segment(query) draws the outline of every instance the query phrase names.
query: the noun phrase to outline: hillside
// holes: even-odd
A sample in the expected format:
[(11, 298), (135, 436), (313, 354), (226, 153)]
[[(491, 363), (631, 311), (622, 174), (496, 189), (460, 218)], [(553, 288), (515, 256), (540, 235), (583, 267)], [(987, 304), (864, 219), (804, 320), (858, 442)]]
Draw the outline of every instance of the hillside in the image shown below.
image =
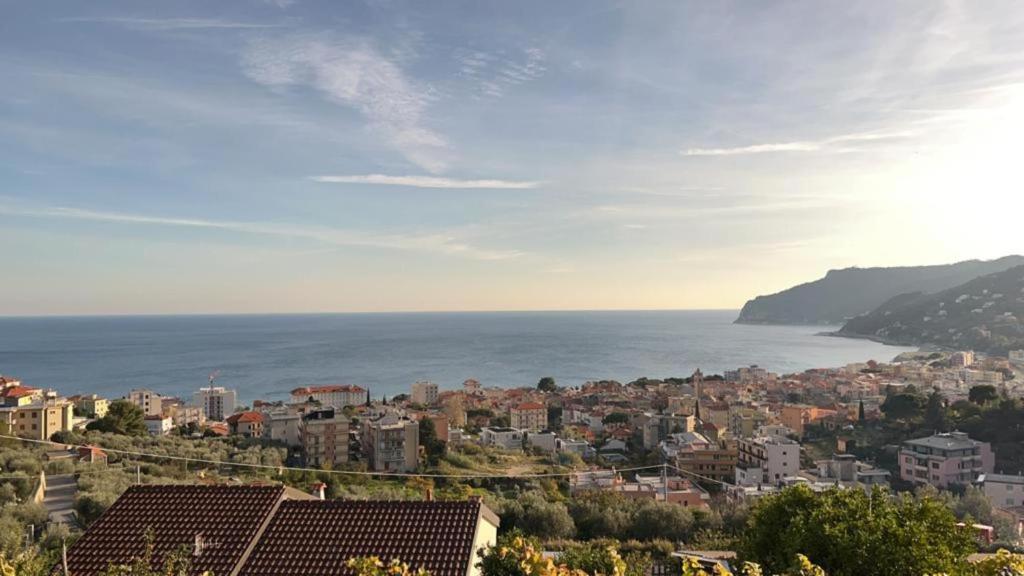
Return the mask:
[(871, 313), (850, 320), (837, 334), (849, 336), (871, 337), (886, 342), (915, 345), (932, 344), (954, 348), (971, 349), (996, 354), (1005, 354), (1008, 350), (1024, 348), (1024, 266), (1018, 266), (1005, 271), (977, 278), (960, 286), (931, 295), (917, 293), (901, 295), (890, 300)]
[(745, 304), (736, 322), (755, 324), (783, 324), (840, 325), (852, 318), (872, 311), (898, 295), (913, 293), (933, 294), (963, 284), (977, 277), (999, 272), (1024, 264), (1024, 257), (1014, 255), (990, 261), (972, 260), (946, 265), (881, 268), (851, 268), (829, 271), (824, 278), (797, 286), (772, 295), (759, 296)]

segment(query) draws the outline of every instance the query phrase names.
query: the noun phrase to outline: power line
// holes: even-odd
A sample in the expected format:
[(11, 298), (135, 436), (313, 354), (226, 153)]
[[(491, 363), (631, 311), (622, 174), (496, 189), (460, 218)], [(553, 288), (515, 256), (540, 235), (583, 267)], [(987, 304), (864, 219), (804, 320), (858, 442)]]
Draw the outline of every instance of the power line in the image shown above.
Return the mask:
[(223, 461), (172, 455), (166, 455), (108, 448), (96, 445), (74, 445), (46, 440), (32, 439), (0, 434), (0, 439), (9, 439), (30, 443), (70, 448), (99, 448), (106, 452), (127, 456), (190, 462), (220, 466), (231, 466), (255, 469), (276, 470), (279, 474), (284, 471), (307, 472), (357, 476), (408, 478), (490, 479), (525, 479), (571, 477), (603, 472), (626, 472), (662, 468), (662, 464), (618, 469), (603, 469), (567, 472), (536, 473), (524, 474), (457, 474), (386, 472), (343, 470), (326, 470), (303, 467), (273, 465)]

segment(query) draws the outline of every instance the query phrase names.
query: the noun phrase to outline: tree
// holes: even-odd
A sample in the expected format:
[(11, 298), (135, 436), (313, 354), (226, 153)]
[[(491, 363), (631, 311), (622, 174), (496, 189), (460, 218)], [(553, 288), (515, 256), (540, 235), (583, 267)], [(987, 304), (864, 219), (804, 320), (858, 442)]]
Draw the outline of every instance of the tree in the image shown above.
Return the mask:
[(864, 422), (866, 418), (865, 413), (865, 406), (863, 400), (864, 399), (860, 399), (858, 409), (858, 422)]
[(623, 424), (629, 422), (629, 415), (625, 413), (621, 412), (612, 412), (604, 417), (601, 422), (604, 424), (617, 424), (621, 423)]
[(386, 565), (378, 556), (369, 556), (365, 557), (351, 558), (346, 562), (346, 566), (353, 571), (356, 576), (430, 576), (430, 573), (421, 567), (415, 570), (411, 569), (409, 565), (397, 559), (393, 559)]
[(938, 390), (934, 390), (928, 397), (924, 413), (924, 424), (928, 429), (941, 432), (948, 431), (949, 427), (948, 419), (945, 402), (945, 399)]
[(975, 404), (983, 406), (998, 399), (999, 396), (996, 387), (992, 385), (978, 385), (970, 388), (968, 395), (968, 400)]
[(87, 426), (87, 430), (94, 430), (122, 435), (135, 436), (143, 436), (149, 434), (145, 422), (145, 416), (141, 408), (123, 399), (112, 402), (109, 406), (106, 415), (99, 419), (94, 421)]
[(864, 574), (891, 576), (915, 574), (956, 573), (963, 567), (967, 557), (975, 548), (971, 532), (956, 525), (957, 520), (945, 504), (933, 498), (893, 497), (886, 491), (876, 488), (870, 494), (860, 490), (834, 489), (817, 494), (805, 486), (796, 486), (761, 500), (754, 509), (739, 546), (742, 558), (760, 563), (767, 574), (781, 573), (791, 568), (798, 553), (806, 554), (833, 576), (858, 576)]
[(549, 376), (541, 378), (538, 382), (537, 389), (543, 392), (553, 392), (557, 390), (557, 386), (554, 378)]
[(436, 465), (444, 454), (445, 450), (445, 443), (437, 437), (435, 422), (429, 418), (422, 418), (419, 422), (419, 439), (420, 443), (424, 448), (428, 462), (432, 466)]
[(915, 420), (920, 417), (924, 409), (926, 403), (926, 399), (915, 392), (907, 391), (888, 395), (880, 408), (887, 418), (897, 420)]
[(575, 533), (575, 525), (564, 503), (558, 502), (548, 502), (539, 491), (529, 491), (516, 499), (502, 501), (500, 513), (503, 528), (518, 529), (529, 535), (547, 540), (571, 538)]

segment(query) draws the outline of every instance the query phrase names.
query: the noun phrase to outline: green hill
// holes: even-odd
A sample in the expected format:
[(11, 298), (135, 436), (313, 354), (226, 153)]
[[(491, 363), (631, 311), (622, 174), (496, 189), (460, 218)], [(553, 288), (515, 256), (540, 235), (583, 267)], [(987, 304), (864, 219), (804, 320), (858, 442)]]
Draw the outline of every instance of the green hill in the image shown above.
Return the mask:
[(994, 354), (1004, 354), (1009, 350), (1024, 348), (1024, 265), (978, 278), (957, 287), (929, 295), (919, 293), (896, 296), (871, 313), (850, 320), (837, 334), (872, 338), (887, 342), (912, 345), (931, 344), (953, 348), (977, 350)]
[(936, 293), (965, 283), (977, 277), (1003, 271), (1016, 266), (1024, 265), (1024, 257), (1014, 255), (990, 261), (972, 260), (946, 265), (880, 268), (851, 268), (829, 271), (824, 278), (797, 286), (775, 294), (758, 297), (746, 303), (737, 319), (737, 323), (764, 324), (840, 325), (852, 318), (872, 311), (898, 295), (912, 293)]

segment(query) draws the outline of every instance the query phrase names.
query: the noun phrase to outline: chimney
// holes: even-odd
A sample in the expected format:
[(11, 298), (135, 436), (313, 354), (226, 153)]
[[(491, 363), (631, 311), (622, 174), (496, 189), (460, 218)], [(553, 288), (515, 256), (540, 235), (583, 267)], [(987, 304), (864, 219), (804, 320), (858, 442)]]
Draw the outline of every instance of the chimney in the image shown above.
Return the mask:
[(434, 492), (433, 488), (429, 487), (425, 489), (425, 501), (429, 502), (433, 502), (434, 500)]
[(322, 482), (318, 482), (313, 485), (313, 495), (318, 497), (319, 500), (325, 500), (325, 491), (326, 485)]

